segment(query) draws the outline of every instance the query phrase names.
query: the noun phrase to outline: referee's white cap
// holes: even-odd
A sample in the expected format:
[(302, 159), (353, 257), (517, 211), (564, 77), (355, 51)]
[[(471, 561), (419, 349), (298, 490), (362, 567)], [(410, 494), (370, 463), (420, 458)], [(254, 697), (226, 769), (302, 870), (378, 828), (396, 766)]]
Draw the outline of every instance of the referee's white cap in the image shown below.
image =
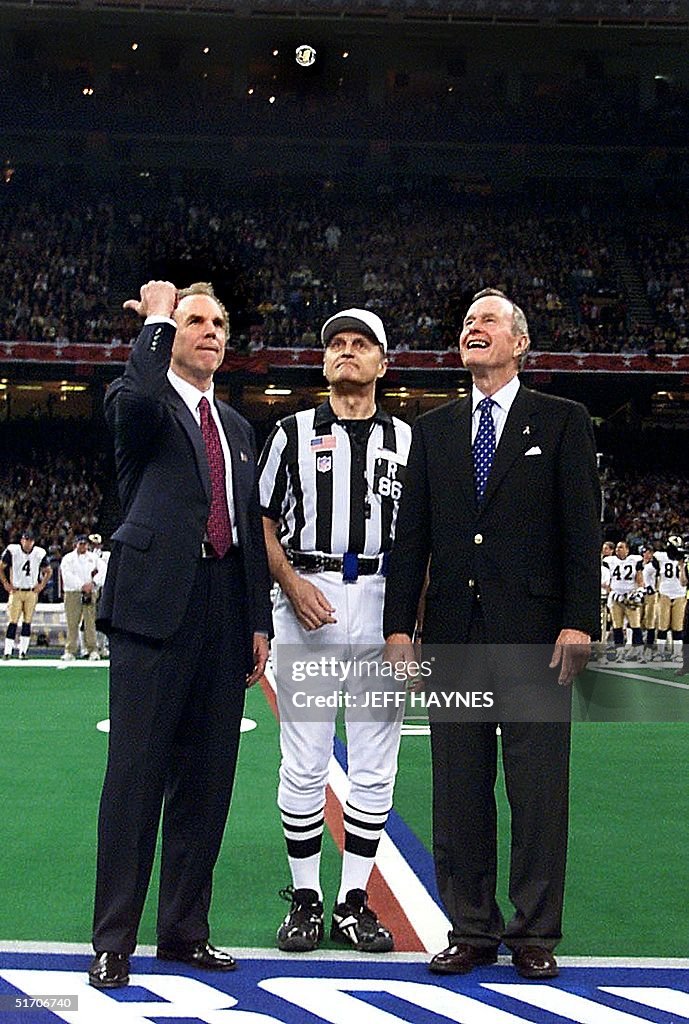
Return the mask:
[(345, 331), (359, 331), (370, 337), (377, 342), (385, 354), (387, 353), (387, 338), (382, 319), (375, 313), (366, 309), (350, 308), (337, 313), (330, 317), (323, 326), (321, 332), (322, 345), (327, 346), (332, 337), (338, 333)]

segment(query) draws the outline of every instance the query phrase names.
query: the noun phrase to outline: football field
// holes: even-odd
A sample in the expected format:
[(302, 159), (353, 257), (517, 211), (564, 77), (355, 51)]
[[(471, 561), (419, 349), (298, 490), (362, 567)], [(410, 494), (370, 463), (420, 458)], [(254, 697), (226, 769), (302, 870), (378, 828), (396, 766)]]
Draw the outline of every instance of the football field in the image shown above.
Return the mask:
[[(246, 970), (222, 980), (223, 1005), (204, 1004), (218, 988), (208, 976), (157, 963), (150, 955), (155, 943), (155, 880), (145, 912), (132, 968), (148, 980), (123, 994), (88, 993), (82, 984), (89, 952), (97, 806), (107, 747), (107, 667), (35, 659), (0, 664), (0, 819), (3, 825), (0, 864), (0, 1021), (131, 1021), (165, 1019), (238, 1022), (349, 1020), (353, 1011), (361, 1022), (466, 1020), (466, 1024), (514, 1024), (518, 1021), (607, 1020), (612, 1024), (642, 1020), (665, 1022), (689, 1019), (687, 900), (689, 832), (689, 786), (685, 780), (689, 733), (689, 680), (661, 666), (602, 667), (587, 674), (574, 696), (571, 817), (564, 941), (557, 951), (565, 967), (557, 984), (517, 986), (515, 973), (503, 966), (473, 972), (470, 979), (437, 980), (424, 969), (428, 955), (445, 945), (445, 921), (435, 890), (430, 843), (430, 768), (427, 730), (421, 717), (408, 720), (403, 735), (395, 804), (371, 888), (372, 903), (397, 936), (397, 954), (375, 958), (344, 954), (326, 939), (319, 954), (291, 958), (274, 952), (275, 931), (288, 906), (277, 895), (289, 880), (275, 799), (278, 761), (277, 727), (269, 685), (249, 690), (233, 805), (215, 880), (212, 920), (212, 940), (237, 952)], [(342, 835), (339, 805), (345, 794), (345, 750), (338, 739), (332, 764), (323, 865), (326, 916), (336, 891)], [(654, 996), (650, 1006), (623, 1009), (611, 989), (650, 985), (639, 958), (650, 958), (665, 980), (652, 991), (675, 992), (674, 998)], [(67, 981), (80, 996), (79, 1010), (12, 1008), (6, 1000), (21, 993), (58, 994)], [(501, 781), (498, 790), (501, 831), (501, 902), (507, 910), (506, 882), (508, 810)], [(174, 978), (200, 985), (187, 1003), (169, 988)], [(581, 1005), (535, 994), (577, 990)], [(614, 974), (587, 977), (586, 991), (573, 983), (583, 969)], [(609, 1015), (596, 1012), (603, 990)], [(446, 1003), (434, 1003), (437, 991), (448, 995)], [(475, 1007), (449, 998), (463, 994)], [(172, 1013), (176, 998), (187, 1010)], [(411, 1000), (411, 985), (424, 986)]]

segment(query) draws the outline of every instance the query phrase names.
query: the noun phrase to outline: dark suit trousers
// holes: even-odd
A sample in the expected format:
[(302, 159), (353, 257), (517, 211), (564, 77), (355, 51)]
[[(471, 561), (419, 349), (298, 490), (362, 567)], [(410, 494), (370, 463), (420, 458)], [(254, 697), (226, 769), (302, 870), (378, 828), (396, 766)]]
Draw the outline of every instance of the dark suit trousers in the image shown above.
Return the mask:
[(180, 946), (207, 939), (213, 869), (218, 855), (229, 808), (237, 756), (249, 658), (245, 585), (239, 553), (232, 551), (222, 560), (201, 560), (182, 627), (169, 641), (157, 642), (115, 630), (110, 635), (110, 731), (108, 760), (100, 807), (93, 945), (96, 950), (129, 953), (135, 948), (139, 923), (149, 883), (163, 804), (162, 848), (157, 931), (159, 945)]
[[(507, 926), (496, 900), (497, 853), (497, 817), (495, 796), (498, 742), (495, 722), (434, 721), (431, 717), (431, 740), (433, 775), (433, 836), (436, 873), (440, 895), (453, 927), (450, 940), (494, 947), (503, 940), (510, 948), (534, 944), (553, 949), (561, 938), (567, 842), (570, 732), (570, 722), (502, 721), (501, 726), (502, 754), (507, 793), (511, 811), (511, 838), (509, 895), (515, 911)], [(472, 622), (469, 645), (481, 645), (484, 636), (483, 619), (478, 608)], [(549, 685), (558, 686), (555, 673)]]

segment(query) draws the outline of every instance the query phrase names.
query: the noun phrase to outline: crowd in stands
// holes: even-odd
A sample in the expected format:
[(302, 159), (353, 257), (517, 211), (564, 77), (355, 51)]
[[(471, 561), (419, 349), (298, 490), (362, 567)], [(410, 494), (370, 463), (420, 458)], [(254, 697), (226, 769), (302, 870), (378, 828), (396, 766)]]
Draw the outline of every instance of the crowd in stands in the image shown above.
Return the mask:
[(208, 275), (230, 308), (235, 345), (250, 351), (259, 346), (294, 346), (317, 342), (303, 339), (306, 332), (310, 334), (334, 311), (337, 294), (336, 282), (341, 228), (312, 202), (297, 204), (267, 200), (260, 205), (243, 204), (232, 198), (201, 202), (187, 201), (179, 194), (161, 208), (157, 203), (147, 210), (142, 206), (129, 214), (127, 237), (128, 260), (143, 267), (173, 267), (186, 279)]
[[(54, 567), (58, 565), (62, 555), (72, 550), (77, 535), (102, 532), (104, 496), (108, 491), (111, 474), (109, 470), (109, 448), (97, 440), (92, 427), (86, 431), (82, 422), (62, 424), (59, 438), (54, 437), (54, 427), (38, 421), (19, 421), (3, 427), (0, 455), (0, 542), (2, 551), (8, 543), (17, 542), (23, 530), (29, 530), (34, 534), (37, 544), (45, 548)], [(57, 574), (53, 573), (55, 584), (46, 593), (46, 599), (57, 599)]]
[(644, 279), (648, 299), (654, 314), (659, 346), (666, 341), (681, 351), (689, 351), (688, 325), (689, 321), (689, 231), (680, 224), (669, 233), (664, 225), (648, 225), (637, 237), (637, 252)]
[[(392, 350), (443, 349), (455, 347), (462, 317), (472, 293), (488, 285), (502, 288), (526, 310), (536, 351), (688, 353), (689, 224), (668, 219), (620, 227), (618, 212), (580, 203), (549, 205), (540, 201), (481, 199), (446, 194), (382, 192), (363, 201), (343, 195), (244, 197), (199, 185), (195, 196), (183, 188), (129, 194), (126, 199), (95, 193), (60, 198), (47, 186), (27, 202), (27, 189), (8, 187), (0, 196), (0, 339), (42, 341), (60, 347), (72, 342), (128, 345), (138, 333), (138, 320), (120, 307), (148, 277), (171, 277), (183, 284), (210, 278), (231, 312), (231, 347), (247, 353), (263, 347), (317, 347), (319, 326), (343, 300), (377, 310), (387, 325)], [(624, 266), (646, 287), (646, 318), (632, 316), (622, 273)]]
[(591, 351), (610, 350), (611, 343), (625, 333), (626, 317), (621, 285), (609, 247), (609, 227), (591, 219), (588, 208), (562, 216), (561, 212), (537, 216), (533, 208), (471, 210), (454, 219), (445, 209), (430, 207), (427, 201), (392, 207), (373, 222), (367, 222), (356, 234), (358, 262), (363, 269), (360, 286), (367, 306), (376, 310), (388, 324), (395, 348), (443, 349), (456, 345), (458, 326), (471, 294), (483, 287), (497, 287), (514, 296), (528, 316), (534, 349)]
[(85, 456), (45, 456), (37, 453), (32, 460), (0, 468), (0, 504), (2, 519), (2, 539), (5, 544), (26, 529), (31, 530), (47, 548), (56, 546), (63, 550), (71, 549), (75, 536), (97, 530), (102, 495), (99, 467), (105, 456), (94, 460)]
[[(0, 459), (0, 551), (9, 543), (17, 541), (23, 530), (30, 529), (48, 554), (55, 569), (63, 555), (73, 548), (76, 535), (99, 532), (107, 537), (104, 497), (111, 481), (106, 442), (101, 449), (94, 445), (91, 452), (78, 454), (53, 446), (27, 447), (22, 453), (6, 451)], [(623, 469), (616, 472), (609, 468), (602, 473), (604, 509), (603, 537), (614, 540), (627, 539), (633, 551), (646, 542), (662, 549), (671, 534), (689, 535), (689, 492), (686, 474)], [(54, 573), (55, 585), (46, 592), (44, 600), (57, 600), (58, 573)]]
[(689, 532), (689, 492), (686, 475), (680, 473), (666, 473), (631, 470), (616, 474), (608, 470), (603, 474), (604, 524), (603, 531), (605, 538), (614, 540), (627, 539), (631, 549), (636, 551), (643, 543), (651, 543), (658, 548), (664, 548), (670, 535), (679, 535), (689, 542)]
[(57, 199), (35, 197), (31, 202), (6, 203), (0, 210), (0, 336), (10, 340), (46, 341), (61, 347), (73, 340), (110, 341), (117, 330), (119, 318), (113, 308), (110, 280), (113, 252), (113, 234), (114, 214), (112, 204), (103, 199), (96, 203), (64, 203)]

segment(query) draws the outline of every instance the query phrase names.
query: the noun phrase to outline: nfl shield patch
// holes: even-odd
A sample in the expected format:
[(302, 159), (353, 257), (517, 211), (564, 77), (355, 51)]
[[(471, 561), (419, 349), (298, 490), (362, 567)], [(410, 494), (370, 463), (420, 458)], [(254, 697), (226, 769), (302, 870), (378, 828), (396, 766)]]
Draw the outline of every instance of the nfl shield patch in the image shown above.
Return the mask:
[(326, 473), (330, 471), (332, 467), (332, 457), (329, 455), (322, 455), (317, 457), (316, 464), (317, 472)]

